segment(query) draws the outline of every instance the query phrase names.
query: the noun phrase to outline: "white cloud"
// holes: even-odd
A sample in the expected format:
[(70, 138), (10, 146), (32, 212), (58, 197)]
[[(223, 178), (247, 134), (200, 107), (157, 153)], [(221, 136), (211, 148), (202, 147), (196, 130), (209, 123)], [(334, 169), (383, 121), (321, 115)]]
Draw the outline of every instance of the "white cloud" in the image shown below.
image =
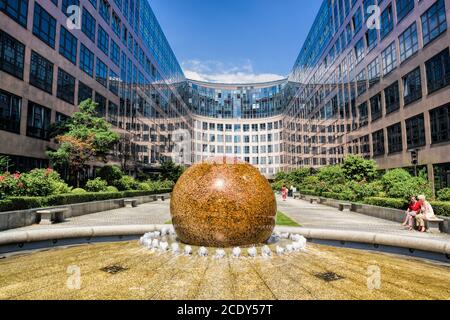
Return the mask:
[(188, 79), (207, 82), (220, 83), (256, 83), (273, 81), (286, 78), (284, 76), (276, 74), (266, 73), (258, 74), (254, 72), (251, 61), (248, 60), (240, 65), (228, 64), (218, 61), (209, 61), (189, 60), (182, 63), (185, 75)]

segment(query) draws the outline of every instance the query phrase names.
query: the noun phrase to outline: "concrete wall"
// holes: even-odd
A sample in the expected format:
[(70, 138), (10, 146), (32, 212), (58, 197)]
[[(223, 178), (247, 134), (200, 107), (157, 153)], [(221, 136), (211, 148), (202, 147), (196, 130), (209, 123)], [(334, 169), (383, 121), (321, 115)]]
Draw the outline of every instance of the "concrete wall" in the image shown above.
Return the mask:
[[(36, 212), (45, 208), (41, 208), (37, 209), (33, 209), (17, 211), (4, 212), (0, 213), (0, 231), (24, 227), (32, 225), (39, 222), (39, 216)], [(117, 209), (124, 207), (124, 199), (112, 199), (114, 200), (109, 200), (76, 204), (64, 206), (57, 206), (60, 207), (65, 207), (70, 209), (67, 215), (68, 218), (72, 217), (76, 217), (93, 213)], [(154, 201), (154, 194), (149, 196), (136, 197), (138, 204), (148, 203)], [(166, 199), (170, 198), (170, 194), (164, 194)], [(157, 196), (161, 198), (161, 195)]]
[[(396, 209), (388, 208), (356, 203), (352, 203), (351, 211), (362, 214), (399, 223), (403, 222), (405, 218), (405, 211)], [(347, 201), (343, 201), (318, 197), (306, 196), (305, 199), (307, 201), (312, 198), (319, 199), (320, 204), (336, 208), (339, 208), (339, 203), (348, 203)], [(450, 234), (450, 217), (439, 217), (445, 221), (441, 226), (441, 230), (442, 232)]]

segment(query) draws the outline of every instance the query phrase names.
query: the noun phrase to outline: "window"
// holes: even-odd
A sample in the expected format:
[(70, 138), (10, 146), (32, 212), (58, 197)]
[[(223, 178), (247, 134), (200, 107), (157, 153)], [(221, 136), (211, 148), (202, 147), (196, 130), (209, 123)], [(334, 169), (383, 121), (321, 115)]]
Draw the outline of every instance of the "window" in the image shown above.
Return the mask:
[(400, 106), (399, 87), (398, 82), (395, 82), (395, 83), (386, 88), (384, 92), (385, 92), (385, 97), (386, 113), (388, 114), (393, 112), (399, 110)]
[(82, 32), (91, 40), (95, 43), (96, 27), (96, 21), (91, 14), (87, 11), (85, 7), (83, 7), (82, 20)]
[(413, 55), (418, 51), (418, 40), (416, 23), (414, 22), (411, 26), (404, 31), (399, 37), (400, 57), (400, 61), (403, 62)]
[(98, 31), (97, 46), (108, 56), (109, 54), (109, 36), (104, 29), (100, 26), (98, 27)]
[(6, 33), (0, 30), (0, 70), (10, 74), (20, 79), (23, 79), (24, 64), (25, 46), (17, 40)]
[(57, 97), (71, 104), (74, 104), (75, 86), (75, 78), (60, 68), (58, 70), (57, 93)]
[(405, 106), (422, 98), (422, 89), (421, 80), (420, 67), (407, 74), (403, 79), (403, 92), (404, 102)]
[(28, 0), (0, 0), (0, 11), (4, 12), (7, 15), (15, 21), (27, 29)]
[(120, 38), (121, 34), (121, 21), (118, 15), (114, 12), (112, 14), (112, 29), (115, 34)]
[(358, 108), (359, 108), (359, 115), (360, 127), (363, 127), (368, 125), (368, 107), (367, 102), (363, 102)]
[(393, 16), (392, 7), (390, 3), (388, 6), (383, 12), (381, 16), (381, 26), (380, 33), (381, 39), (384, 39), (393, 29)]
[(366, 43), (367, 48), (369, 52), (374, 48), (375, 48), (377, 44), (378, 36), (377, 29), (373, 28), (375, 29), (368, 29), (365, 35)]
[(62, 4), (61, 9), (63, 13), (67, 16), (69, 16), (73, 14), (73, 12), (72, 11), (68, 11), (69, 7), (73, 5), (78, 6), (80, 6), (80, 4), (79, 0), (62, 0)]
[(382, 117), (382, 111), (381, 98), (381, 94), (377, 94), (377, 95), (373, 97), (370, 99), (371, 111), (372, 122)]
[(446, 14), (445, 8), (445, 4), (444, 0), (437, 0), (421, 17), (422, 26), (423, 32), (423, 36), (424, 46), (426, 45), (435, 39), (447, 29)]
[(110, 69), (109, 76), (109, 90), (113, 93), (118, 96), (119, 94), (119, 78), (117, 74)]
[(104, 63), (98, 58), (97, 57), (96, 64), (96, 78), (97, 82), (98, 82), (104, 86), (107, 87), (107, 77), (108, 69), (105, 63)]
[(120, 66), (120, 50), (118, 45), (115, 41), (111, 39), (111, 44), (110, 57), (113, 62), (118, 66)]
[(110, 22), (110, 4), (105, 0), (100, 0), (99, 8), (99, 12), (103, 19), (109, 24)]
[(387, 128), (388, 140), (388, 150), (389, 154), (390, 154), (403, 151), (402, 132), (401, 123), (397, 123), (397, 124), (391, 126)]
[(399, 22), (405, 17), (409, 14), (408, 13), (412, 11), (414, 7), (414, 1), (416, 0), (396, 0), (397, 18), (398, 22)]
[(37, 104), (33, 102), (29, 101), (28, 105), (27, 122), (27, 136), (41, 139), (45, 140), (49, 140), (49, 131), (51, 115), (51, 110), (43, 106)]
[(359, 139), (360, 145), (360, 149), (363, 154), (370, 154), (369, 135), (365, 135), (367, 136), (364, 136)]
[(22, 100), (21, 98), (10, 93), (2, 90), (0, 90), (0, 130), (8, 131), (19, 134), (20, 130), (21, 108)]
[(359, 32), (360, 29), (361, 31), (362, 25), (362, 19), (361, 8), (358, 8), (355, 13), (355, 14), (352, 19), (353, 27), (355, 34)]
[(355, 54), (357, 63), (359, 63), (364, 58), (365, 54), (365, 50), (363, 38), (362, 38), (356, 43), (355, 48)]
[(366, 92), (367, 90), (367, 86), (366, 71), (364, 68), (357, 76), (357, 86), (358, 96), (360, 96)]
[(95, 102), (98, 104), (97, 109), (97, 115), (100, 116), (104, 117), (106, 114), (106, 102), (107, 102), (106, 98), (97, 92), (95, 94)]
[(61, 26), (60, 34), (60, 38), (59, 53), (63, 56), (65, 57), (74, 64), (76, 65), (77, 55), (77, 38), (71, 34), (68, 30)]
[(55, 47), (56, 20), (46, 11), (37, 3), (35, 3), (34, 15), (33, 26), (33, 34), (54, 49)]
[(431, 133), (432, 140), (432, 144), (445, 142), (450, 141), (450, 104), (448, 104), (435, 109), (430, 111)]
[(449, 49), (447, 48), (429, 60), (425, 63), (427, 76), (427, 81), (428, 93), (430, 94), (436, 91), (449, 85), (450, 83), (450, 62)]
[(30, 84), (47, 92), (52, 94), (53, 74), (53, 64), (49, 61), (34, 51), (32, 51), (31, 55), (30, 78)]
[(379, 58), (377, 58), (371, 62), (368, 66), (368, 73), (369, 83), (369, 87), (371, 87), (380, 81), (380, 67)]
[(382, 52), (383, 70), (383, 75), (387, 75), (388, 74), (397, 67), (397, 54), (396, 50), (395, 41), (394, 41)]
[(79, 81), (78, 86), (78, 104), (88, 99), (92, 99), (93, 97), (93, 90), (88, 86), (83, 83), (84, 82)]
[(425, 135), (424, 120), (424, 116), (425, 115), (421, 114), (417, 116), (406, 120), (407, 141), (408, 149), (411, 149), (423, 146), (425, 145)]
[(79, 60), (80, 65), (80, 69), (92, 77), (93, 77), (94, 58), (94, 54), (82, 44), (81, 43), (80, 50), (80, 62)]
[(372, 135), (373, 145), (373, 153), (374, 157), (379, 156), (381, 156), (385, 154), (384, 134), (384, 130), (382, 129), (378, 131), (373, 133)]
[(108, 113), (108, 120), (112, 125), (117, 126), (118, 122), (118, 106), (114, 103), (110, 101), (109, 100)]

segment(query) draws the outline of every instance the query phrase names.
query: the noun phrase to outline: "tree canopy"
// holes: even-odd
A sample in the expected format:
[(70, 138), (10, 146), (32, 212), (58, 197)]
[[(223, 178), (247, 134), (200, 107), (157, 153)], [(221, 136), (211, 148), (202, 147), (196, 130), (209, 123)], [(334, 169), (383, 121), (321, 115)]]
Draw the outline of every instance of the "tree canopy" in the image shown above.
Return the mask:
[(90, 98), (79, 105), (79, 112), (74, 113), (72, 117), (65, 122), (63, 126), (57, 127), (60, 133), (55, 139), (59, 144), (58, 150), (50, 150), (47, 153), (53, 164), (57, 166), (67, 167), (73, 178), (79, 183), (79, 174), (89, 162), (96, 160), (106, 162), (106, 157), (110, 151), (119, 140), (119, 135), (111, 130), (111, 126), (104, 118), (96, 117), (96, 111), (97, 105)]

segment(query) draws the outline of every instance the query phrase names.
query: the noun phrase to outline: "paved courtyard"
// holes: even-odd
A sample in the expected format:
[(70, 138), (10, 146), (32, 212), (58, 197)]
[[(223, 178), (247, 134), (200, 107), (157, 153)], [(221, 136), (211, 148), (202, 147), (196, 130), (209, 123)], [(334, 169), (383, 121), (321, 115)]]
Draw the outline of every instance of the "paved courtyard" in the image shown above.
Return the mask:
[[(393, 234), (411, 237), (443, 239), (450, 241), (450, 235), (446, 234), (437, 235), (420, 233), (415, 231), (411, 232), (406, 229), (397, 223), (352, 212), (341, 212), (334, 208), (317, 204), (311, 204), (307, 201), (288, 199), (285, 203), (278, 197), (278, 210), (284, 213), (306, 228), (314, 229), (315, 228), (320, 229), (343, 230), (368, 232)], [(159, 201), (141, 205), (136, 208), (124, 208), (71, 218), (63, 223), (49, 226), (41, 225), (35, 225), (23, 228), (6, 231), (7, 232), (62, 228), (97, 226), (143, 225), (158, 224), (163, 224), (170, 220), (170, 201)]]

